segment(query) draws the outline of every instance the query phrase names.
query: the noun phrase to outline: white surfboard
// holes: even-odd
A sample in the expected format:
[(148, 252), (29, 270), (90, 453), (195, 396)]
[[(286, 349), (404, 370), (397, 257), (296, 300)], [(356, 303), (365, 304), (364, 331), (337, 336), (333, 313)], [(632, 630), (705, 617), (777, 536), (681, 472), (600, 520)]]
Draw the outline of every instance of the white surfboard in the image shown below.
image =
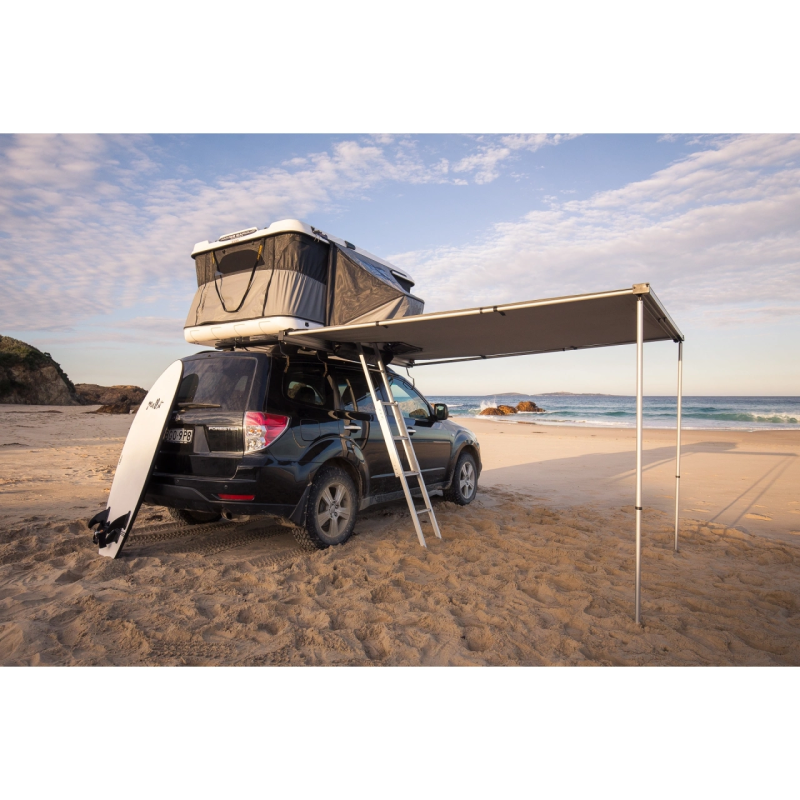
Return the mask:
[(146, 489), (183, 374), (182, 361), (174, 361), (157, 380), (140, 405), (130, 429), (121, 453), (105, 510), (96, 515), (87, 525), (91, 528), (96, 526), (93, 539), (99, 546), (99, 554), (112, 559), (118, 557), (132, 528)]

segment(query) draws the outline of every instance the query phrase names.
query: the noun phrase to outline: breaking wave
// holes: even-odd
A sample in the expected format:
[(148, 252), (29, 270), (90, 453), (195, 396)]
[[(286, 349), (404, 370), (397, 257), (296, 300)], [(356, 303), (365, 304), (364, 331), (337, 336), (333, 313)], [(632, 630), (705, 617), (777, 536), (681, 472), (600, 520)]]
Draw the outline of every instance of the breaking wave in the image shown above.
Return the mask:
[[(631, 427), (635, 425), (635, 397), (625, 396), (561, 395), (550, 396), (522, 395), (510, 396), (492, 395), (480, 397), (460, 396), (430, 396), (429, 401), (447, 403), (455, 416), (475, 416), (483, 409), (503, 404), (515, 406), (522, 400), (532, 400), (545, 409), (545, 413), (523, 412), (510, 416), (490, 418), (496, 422), (534, 421), (538, 424), (585, 425), (604, 427)], [(687, 428), (710, 429), (795, 429), (800, 423), (800, 397), (683, 397), (683, 426)], [(676, 403), (675, 397), (645, 397), (643, 413), (645, 427), (675, 427)]]

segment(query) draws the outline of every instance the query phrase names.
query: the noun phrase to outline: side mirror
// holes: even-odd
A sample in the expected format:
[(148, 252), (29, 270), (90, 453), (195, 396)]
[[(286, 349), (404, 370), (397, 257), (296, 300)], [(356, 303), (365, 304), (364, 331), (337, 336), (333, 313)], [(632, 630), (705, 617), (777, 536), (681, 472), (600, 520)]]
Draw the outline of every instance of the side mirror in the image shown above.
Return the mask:
[(449, 410), (447, 405), (443, 403), (435, 403), (434, 406), (434, 417), (437, 421), (441, 421), (445, 420), (449, 418)]

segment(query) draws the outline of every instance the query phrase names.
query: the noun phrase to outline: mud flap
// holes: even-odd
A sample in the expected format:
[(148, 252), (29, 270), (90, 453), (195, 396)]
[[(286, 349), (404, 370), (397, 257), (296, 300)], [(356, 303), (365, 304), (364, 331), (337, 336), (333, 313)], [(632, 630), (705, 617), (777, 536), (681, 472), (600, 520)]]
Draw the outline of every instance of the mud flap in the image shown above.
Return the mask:
[(169, 420), (183, 373), (182, 361), (176, 361), (160, 376), (144, 399), (134, 419), (120, 456), (106, 507), (88, 522), (88, 528), (93, 529), (93, 542), (98, 545), (100, 555), (111, 558), (118, 557), (133, 526), (145, 492), (165, 430)]
[(289, 517), (289, 520), (295, 524), (302, 527), (305, 525), (308, 499), (311, 488), (311, 484), (308, 484), (303, 493), (300, 500)]

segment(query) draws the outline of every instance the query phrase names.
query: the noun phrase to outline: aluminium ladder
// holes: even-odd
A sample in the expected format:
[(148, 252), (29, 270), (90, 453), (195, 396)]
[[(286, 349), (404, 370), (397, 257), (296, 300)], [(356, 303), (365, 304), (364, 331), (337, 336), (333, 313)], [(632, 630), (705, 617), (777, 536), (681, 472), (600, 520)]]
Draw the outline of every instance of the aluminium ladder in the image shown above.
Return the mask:
[[(377, 345), (372, 345), (376, 355), (377, 367), (381, 376), (386, 396), (389, 400), (382, 400), (375, 388), (366, 358), (362, 347), (359, 343), (358, 348), (359, 356), (390, 458), (395, 475), (400, 480), (420, 544), (427, 547), (421, 526), (421, 517), (425, 515), (430, 522), (437, 538), (442, 538), (441, 534), (424, 481), (419, 463), (411, 442), (411, 429), (407, 428), (398, 404), (393, 398), (386, 368), (381, 358)], [(417, 479), (424, 506), (420, 508), (416, 506), (408, 482), (409, 476)], [(386, 407), (391, 408), (398, 431), (398, 435), (394, 434), (385, 411)], [(402, 442), (409, 469), (403, 468), (396, 442)]]

